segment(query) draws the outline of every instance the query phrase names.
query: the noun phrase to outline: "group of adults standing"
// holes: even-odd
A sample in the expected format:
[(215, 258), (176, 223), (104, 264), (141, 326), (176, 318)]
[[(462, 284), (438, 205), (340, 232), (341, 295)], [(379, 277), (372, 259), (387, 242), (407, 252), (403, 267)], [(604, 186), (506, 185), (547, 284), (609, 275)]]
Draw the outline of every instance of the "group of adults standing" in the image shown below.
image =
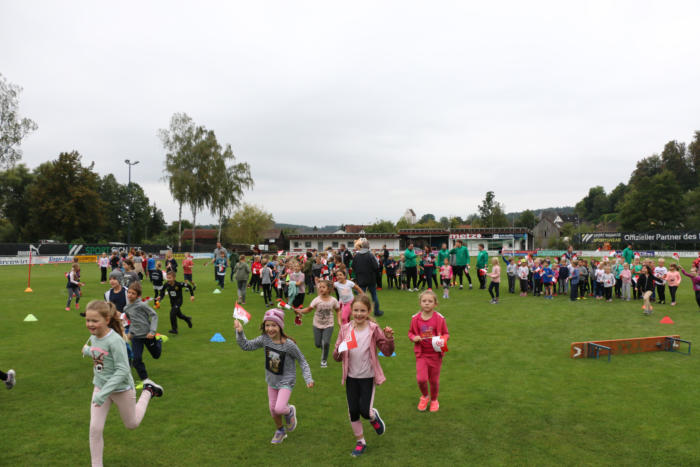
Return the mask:
[[(470, 266), (470, 257), (468, 248), (464, 245), (462, 240), (456, 240), (454, 248), (448, 250), (446, 242), (442, 244), (440, 249), (437, 253), (436, 263), (432, 258), (432, 249), (430, 245), (425, 245), (422, 254), (416, 253), (413, 242), (409, 244), (403, 254), (406, 279), (406, 285), (409, 291), (417, 290), (418, 274), (418, 267), (421, 257), (424, 261), (423, 265), (424, 273), (427, 277), (431, 278), (437, 266), (437, 271), (444, 263), (446, 259), (452, 267), (455, 280), (459, 279), (459, 288), (463, 289), (463, 278), (465, 275), (469, 283), (469, 287), (472, 288), (472, 282), (469, 270)], [(479, 244), (476, 266), (478, 271), (478, 278), (481, 289), (485, 289), (486, 279), (486, 275), (481, 273), (487, 266), (488, 262), (488, 254), (485, 248), (484, 244)], [(426, 262), (427, 256), (431, 256), (430, 260)], [(430, 264), (427, 269), (425, 264)]]

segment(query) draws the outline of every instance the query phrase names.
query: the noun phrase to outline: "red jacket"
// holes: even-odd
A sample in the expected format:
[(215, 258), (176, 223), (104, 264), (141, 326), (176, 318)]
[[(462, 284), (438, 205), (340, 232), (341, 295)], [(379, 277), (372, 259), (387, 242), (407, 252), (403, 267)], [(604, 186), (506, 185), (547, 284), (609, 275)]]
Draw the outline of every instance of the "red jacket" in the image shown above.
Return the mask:
[[(420, 323), (422, 320), (420, 311), (412, 316), (410, 328), (408, 334), (409, 339), (413, 340), (414, 337), (421, 335), (420, 330)], [(446, 342), (449, 338), (449, 334), (445, 319), (443, 315), (436, 311), (433, 312), (437, 317), (438, 322), (437, 331), (436, 329), (437, 335), (442, 337)], [(417, 358), (423, 354), (423, 349), (420, 341), (414, 344), (414, 352)], [(429, 354), (442, 356), (444, 355), (440, 352), (433, 351)]]

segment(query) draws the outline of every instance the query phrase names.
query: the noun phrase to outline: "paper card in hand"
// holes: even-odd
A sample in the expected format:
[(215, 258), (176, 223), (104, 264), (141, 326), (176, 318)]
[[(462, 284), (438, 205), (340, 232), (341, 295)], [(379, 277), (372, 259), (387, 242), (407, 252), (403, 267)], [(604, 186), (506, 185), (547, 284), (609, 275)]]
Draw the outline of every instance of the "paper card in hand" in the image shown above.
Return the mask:
[(250, 321), (251, 317), (250, 313), (249, 313), (244, 309), (240, 305), (236, 304), (233, 314), (233, 318), (237, 319), (243, 322), (243, 324), (247, 324)]
[(355, 348), (358, 346), (354, 331), (352, 328), (350, 335), (345, 338), (343, 342), (339, 345), (338, 350), (339, 353)]

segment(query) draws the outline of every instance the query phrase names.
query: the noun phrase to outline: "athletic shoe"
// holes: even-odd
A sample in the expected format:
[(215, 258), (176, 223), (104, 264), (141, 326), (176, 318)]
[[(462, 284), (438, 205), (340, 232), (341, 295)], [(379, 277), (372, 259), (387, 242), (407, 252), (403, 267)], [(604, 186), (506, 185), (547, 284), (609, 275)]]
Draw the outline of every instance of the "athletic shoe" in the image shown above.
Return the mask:
[(66, 311), (71, 311), (70, 307), (66, 307), (65, 310)]
[(192, 318), (190, 317), (186, 317), (185, 320), (189, 328), (192, 328)]
[(75, 309), (78, 310), (79, 310), (80, 306), (77, 302), (75, 305)]
[(281, 444), (283, 441), (287, 436), (286, 432), (284, 428), (277, 429), (271, 441), (271, 444)]
[(385, 424), (381, 418), (377, 409), (374, 409), (374, 410), (375, 419), (369, 422), (375, 430), (377, 434), (377, 435), (381, 435), (385, 433), (385, 428), (386, 430)]
[(16, 382), (16, 375), (15, 370), (11, 369), (7, 371), (7, 378), (5, 382), (5, 384), (8, 390), (12, 389), (15, 386)]
[(178, 334), (178, 330), (176, 330), (172, 329), (168, 331), (168, 333), (173, 334)]
[(143, 386), (144, 390), (148, 390), (151, 394), (152, 397), (161, 397), (164, 391), (162, 387), (151, 380), (147, 378), (143, 382)]
[(417, 407), (419, 411), (425, 411), (427, 407), (430, 400), (428, 396), (421, 396), (419, 402), (418, 407)]
[(326, 360), (322, 360), (321, 363), (321, 368), (327, 368), (327, 362)]
[(363, 442), (358, 441), (353, 451), (351, 451), (351, 455), (354, 457), (358, 457), (362, 455), (366, 450), (366, 444), (362, 443)]
[(288, 413), (284, 415), (286, 427), (288, 432), (294, 431), (297, 425), (296, 409), (294, 405), (290, 405), (290, 409)]
[(374, 316), (379, 317), (383, 316), (384, 314), (384, 312), (378, 310), (374, 312)]
[(473, 288), (471, 283), (469, 286), (469, 289), (472, 289)]
[(86, 316), (85, 312), (81, 312), (78, 314), (82, 317), (86, 317)]
[(438, 400), (435, 400), (430, 402), (430, 406), (429, 411), (432, 412), (437, 412), (439, 409), (439, 404)]
[(461, 291), (463, 289), (463, 285), (460, 285), (459, 288)]

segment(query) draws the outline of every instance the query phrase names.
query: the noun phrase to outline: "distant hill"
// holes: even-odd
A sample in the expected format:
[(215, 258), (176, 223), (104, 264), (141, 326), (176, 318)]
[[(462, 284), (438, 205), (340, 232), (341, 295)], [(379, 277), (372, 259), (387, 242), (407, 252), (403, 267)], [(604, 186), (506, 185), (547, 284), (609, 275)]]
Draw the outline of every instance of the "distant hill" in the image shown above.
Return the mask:
[[(554, 207), (538, 209), (531, 209), (537, 219), (544, 211), (550, 211), (555, 212), (559, 214), (570, 215), (574, 214), (574, 206), (566, 206), (562, 207)], [(517, 212), (510, 212), (505, 215), (510, 219), (519, 217), (523, 211)]]

